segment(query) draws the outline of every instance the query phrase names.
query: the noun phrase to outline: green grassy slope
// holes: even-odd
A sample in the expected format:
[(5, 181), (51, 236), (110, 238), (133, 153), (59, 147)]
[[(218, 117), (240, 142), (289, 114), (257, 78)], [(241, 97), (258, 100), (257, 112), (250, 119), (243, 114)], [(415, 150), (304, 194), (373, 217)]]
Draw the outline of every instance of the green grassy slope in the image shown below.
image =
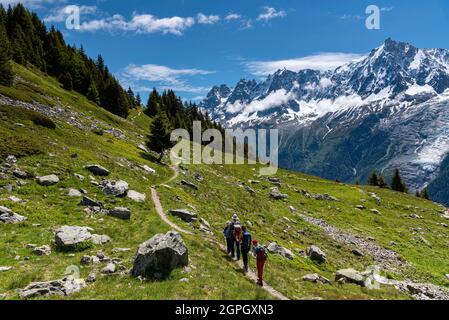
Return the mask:
[[(63, 179), (54, 187), (40, 187), (32, 180), (10, 192), (0, 188), (0, 203), (29, 218), (28, 222), (18, 225), (0, 225), (0, 266), (14, 266), (13, 270), (0, 273), (0, 294), (6, 294), (8, 299), (18, 298), (15, 290), (35, 281), (61, 278), (66, 268), (72, 264), (77, 265), (84, 254), (93, 255), (101, 249), (110, 257), (119, 257), (129, 269), (137, 246), (157, 233), (170, 230), (158, 217), (151, 202), (149, 186), (163, 184), (174, 174), (168, 167), (155, 164), (135, 146), (143, 142), (150, 120), (139, 110), (134, 110), (128, 120), (118, 118), (90, 103), (82, 96), (62, 90), (56, 81), (37, 72), (15, 65), (15, 69), (20, 78), (13, 88), (0, 87), (0, 94), (26, 101), (38, 101), (52, 108), (58, 106), (89, 115), (99, 121), (104, 128), (113, 127), (126, 133), (125, 140), (106, 133), (101, 136), (89, 130), (81, 130), (64, 122), (56, 121), (57, 129), (50, 129), (34, 124), (27, 113), (18, 112), (17, 107), (0, 106), (0, 134), (17, 139), (17, 143), (0, 143), (0, 151), (12, 153), (25, 145), (34, 152), (19, 159), (19, 167), (38, 175), (56, 173)], [(370, 290), (349, 284), (319, 285), (303, 281), (301, 277), (314, 272), (333, 280), (337, 269), (354, 268), (361, 271), (376, 263), (369, 251), (362, 258), (353, 254), (354, 246), (340, 243), (331, 238), (323, 229), (304, 220), (303, 216), (321, 219), (340, 230), (397, 252), (401, 260), (407, 261), (407, 266), (383, 272), (390, 278), (430, 282), (447, 287), (449, 282), (445, 275), (449, 273), (448, 230), (443, 224), (448, 222), (438, 214), (443, 208), (430, 202), (410, 196), (376, 188), (341, 184), (280, 169), (277, 175), (282, 181), (281, 192), (290, 195), (287, 200), (271, 200), (269, 194), (273, 184), (259, 176), (256, 166), (186, 165), (180, 176), (169, 184), (157, 187), (164, 210), (189, 208), (211, 224), (215, 239), (222, 241), (221, 233), (225, 223), (235, 211), (239, 214), (243, 223), (250, 221), (252, 236), (265, 244), (274, 241), (295, 253), (293, 261), (271, 253), (266, 270), (266, 281), (273, 287), (292, 299), (409, 299), (409, 296), (391, 287), (382, 286), (379, 290)], [(176, 269), (168, 280), (157, 282), (142, 282), (129, 276), (99, 276), (96, 282), (68, 299), (271, 299), (266, 292), (255, 287), (217, 247), (205, 240), (205, 235), (191, 225), (173, 217), (168, 217), (183, 228), (196, 232), (193, 236), (183, 236), (189, 249), (192, 269), (188, 275)], [(55, 227), (66, 224), (93, 227), (96, 233), (111, 235), (112, 243), (72, 255), (53, 252), (50, 256), (38, 257), (25, 247), (29, 242), (39, 245), (50, 244)], [(105, 197), (99, 189), (90, 184), (87, 171), (82, 168), (89, 163), (99, 163), (112, 171), (111, 178), (126, 180), (132, 189), (148, 194), (146, 203), (137, 204), (126, 199)], [(128, 222), (106, 216), (90, 218), (78, 204), (79, 200), (67, 197), (67, 188), (85, 188), (89, 195), (102, 201), (108, 206), (126, 206), (132, 209), (132, 219)], [(328, 263), (319, 265), (300, 254), (310, 245), (317, 245), (327, 254)], [(302, 189), (314, 194), (330, 194), (340, 201), (315, 200), (299, 193)], [(157, 175), (146, 175), (140, 168), (129, 169), (130, 162), (136, 165), (146, 164), (157, 171)], [(181, 186), (180, 179), (192, 181), (199, 186), (198, 192)], [(15, 204), (6, 199), (12, 194), (29, 201), (24, 204)], [(132, 251), (113, 254), (112, 248), (130, 247)], [(83, 278), (96, 267), (81, 267)], [(86, 180), (82, 182), (73, 177), (75, 172), (86, 176)], [(249, 185), (256, 191), (254, 195), (245, 190), (244, 185)], [(375, 192), (382, 201), (377, 202), (369, 195)], [(0, 185), (16, 182), (11, 178), (6, 181), (0, 180)], [(200, 173), (205, 179), (199, 182), (193, 177)], [(373, 214), (369, 209), (378, 209), (382, 215)], [(248, 184), (250, 179), (260, 180), (258, 184)], [(365, 210), (355, 209), (363, 203)], [(187, 276), (190, 282), (179, 282)]]

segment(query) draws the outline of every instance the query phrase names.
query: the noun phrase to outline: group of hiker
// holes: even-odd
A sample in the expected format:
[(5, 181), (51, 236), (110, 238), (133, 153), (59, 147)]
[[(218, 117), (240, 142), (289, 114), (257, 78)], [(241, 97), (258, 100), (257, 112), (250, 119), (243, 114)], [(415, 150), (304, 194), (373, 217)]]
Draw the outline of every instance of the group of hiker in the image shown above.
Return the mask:
[(240, 223), (237, 213), (232, 216), (232, 221), (227, 221), (226, 226), (223, 232), (226, 240), (227, 248), (227, 253), (230, 257), (239, 261), (242, 256), (245, 272), (248, 272), (249, 255), (251, 250), (255, 257), (257, 264), (258, 285), (263, 287), (263, 273), (264, 267), (267, 257), (266, 248), (258, 243), (258, 241), (252, 238), (252, 236), (245, 226)]

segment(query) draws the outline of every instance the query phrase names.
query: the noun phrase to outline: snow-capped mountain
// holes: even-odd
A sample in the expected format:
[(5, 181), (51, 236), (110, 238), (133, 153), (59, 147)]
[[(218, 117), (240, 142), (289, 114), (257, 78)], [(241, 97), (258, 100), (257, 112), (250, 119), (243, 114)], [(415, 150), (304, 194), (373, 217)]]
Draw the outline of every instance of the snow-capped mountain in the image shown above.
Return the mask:
[(438, 194), (438, 200), (449, 203), (449, 190), (443, 196), (440, 190), (433, 190), (433, 181), (439, 181), (449, 152), (449, 50), (443, 49), (419, 49), (409, 44), (387, 39), (381, 46), (371, 51), (367, 56), (331, 71), (302, 70), (298, 72), (279, 70), (261, 82), (241, 80), (232, 88), (225, 85), (213, 88), (201, 105), (215, 119), (230, 127), (276, 126), (281, 132), (280, 164), (286, 167), (326, 177), (348, 181), (364, 180), (375, 169), (388, 175), (394, 168), (400, 168), (411, 189), (419, 189), (429, 186), (434, 195)]

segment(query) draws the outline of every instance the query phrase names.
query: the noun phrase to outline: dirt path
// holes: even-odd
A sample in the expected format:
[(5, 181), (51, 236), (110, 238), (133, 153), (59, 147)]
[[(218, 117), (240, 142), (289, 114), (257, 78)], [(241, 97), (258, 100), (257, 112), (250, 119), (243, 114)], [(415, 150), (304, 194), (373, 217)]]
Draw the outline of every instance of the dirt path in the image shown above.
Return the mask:
[[(172, 228), (180, 233), (191, 235), (194, 235), (194, 233), (184, 229), (180, 227), (176, 224), (169, 220), (162, 207), (159, 196), (155, 187), (150, 187), (152, 198), (156, 211), (161, 219), (163, 221)], [(265, 283), (265, 285), (261, 288), (276, 298), (280, 300), (289, 300), (288, 298), (278, 291)], [(256, 284), (257, 282), (257, 276), (255, 272), (250, 268), (245, 276)], [(227, 251), (226, 247), (222, 244), (216, 240), (211, 238), (207, 238), (208, 241), (218, 246), (220, 250), (226, 253)], [(179, 175), (179, 171), (176, 166), (172, 166), (171, 169), (173, 170), (174, 174), (165, 184), (169, 183), (175, 180)], [(234, 262), (242, 269), (244, 268), (242, 260)]]

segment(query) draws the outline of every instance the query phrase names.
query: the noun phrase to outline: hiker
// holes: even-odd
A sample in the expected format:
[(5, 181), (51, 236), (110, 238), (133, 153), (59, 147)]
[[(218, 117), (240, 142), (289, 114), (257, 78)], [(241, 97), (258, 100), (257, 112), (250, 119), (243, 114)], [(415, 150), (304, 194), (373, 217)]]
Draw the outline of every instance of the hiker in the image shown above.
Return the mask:
[(259, 245), (257, 240), (253, 240), (252, 242), (253, 246), (253, 252), (256, 257), (257, 267), (258, 280), (257, 284), (260, 286), (263, 286), (263, 272), (265, 263), (267, 259), (267, 255), (266, 250), (264, 246)]
[(240, 223), (239, 222), (235, 222), (234, 225), (233, 230), (234, 228), (233, 234), (234, 242), (233, 249), (235, 245), (237, 256), (236, 260), (238, 261), (240, 260), (241, 250), (242, 237), (243, 237), (242, 227)]
[(241, 253), (244, 265), (244, 268), (245, 272), (248, 272), (248, 255), (251, 249), (252, 237), (250, 233), (247, 230), (245, 226), (242, 226), (242, 234), (241, 249)]
[(227, 250), (227, 254), (233, 257), (234, 257), (235, 253), (234, 252), (234, 245), (233, 228), (232, 223), (231, 221), (227, 221), (226, 226), (223, 232), (224, 235), (226, 240)]

